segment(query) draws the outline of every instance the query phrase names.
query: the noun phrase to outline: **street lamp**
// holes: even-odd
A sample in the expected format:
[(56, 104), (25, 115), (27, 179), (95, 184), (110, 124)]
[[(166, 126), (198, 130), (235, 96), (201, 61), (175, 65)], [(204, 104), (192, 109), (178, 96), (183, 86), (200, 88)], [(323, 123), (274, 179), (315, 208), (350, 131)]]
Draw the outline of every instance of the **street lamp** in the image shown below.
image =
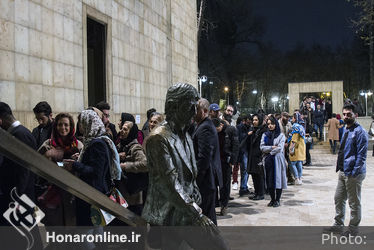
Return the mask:
[(253, 90), (252, 93), (253, 94), (257, 94), (258, 93), (257, 90)]
[[(229, 105), (229, 97), (227, 94), (229, 91), (229, 89), (226, 85), (224, 88), (225, 95), (225, 99), (227, 99), (227, 105)], [(227, 95), (228, 96), (228, 100), (227, 97)]]
[(198, 77), (199, 85), (199, 92), (201, 98), (203, 96), (201, 96), (202, 94), (202, 83), (206, 82), (207, 80), (207, 76), (203, 75), (204, 76)]
[(370, 96), (374, 93), (370, 91), (372, 90), (370, 90), (366, 91), (362, 90), (360, 91), (360, 95), (365, 97), (365, 108), (366, 106), (365, 111), (365, 116), (368, 116), (367, 111), (367, 100), (368, 96)]
[(279, 100), (279, 98), (277, 97), (272, 97), (271, 99), (272, 103), (273, 101), (274, 113), (276, 109), (275, 110), (275, 105)]

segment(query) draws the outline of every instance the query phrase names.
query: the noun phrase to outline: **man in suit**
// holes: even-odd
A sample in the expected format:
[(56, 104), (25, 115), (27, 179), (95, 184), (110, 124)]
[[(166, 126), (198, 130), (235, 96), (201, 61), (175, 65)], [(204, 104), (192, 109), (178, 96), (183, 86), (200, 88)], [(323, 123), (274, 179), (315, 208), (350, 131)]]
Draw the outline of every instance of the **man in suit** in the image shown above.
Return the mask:
[[(16, 187), (16, 191), (19, 196), (26, 194), (35, 204), (34, 183), (34, 174), (27, 169), (4, 156), (0, 154), (0, 214), (2, 215), (9, 208), (9, 204), (14, 201), (11, 197), (10, 193), (13, 188)], [(28, 129), (21, 125), (20, 122), (15, 119), (9, 105), (3, 102), (0, 102), (0, 127), (5, 130), (19, 140), (23, 142), (32, 148), (36, 150), (36, 140)], [(22, 237), (19, 238), (14, 238), (2, 239), (2, 246), (7, 250), (11, 246), (13, 250), (21, 247), (25, 247)], [(34, 249), (38, 249), (42, 247), (41, 244), (40, 235), (37, 227), (31, 230), (34, 240)], [(2, 216), (0, 216), (0, 226), (10, 226), (10, 223)]]
[(193, 135), (193, 140), (195, 152), (197, 168), (198, 169), (197, 182), (202, 198), (201, 209), (202, 207), (202, 213), (208, 217), (217, 225), (215, 207), (217, 186), (222, 187), (222, 172), (221, 167), (219, 145), (217, 132), (215, 127), (209, 117), (209, 102), (203, 98), (198, 101), (197, 113), (195, 117), (195, 122), (197, 123), (197, 127)]
[[(0, 198), (1, 208), (0, 212), (2, 215), (4, 211), (7, 210), (8, 206), (11, 201), (10, 192), (15, 186), (19, 195), (26, 194), (31, 200), (35, 201), (34, 192), (34, 174), (25, 168), (17, 164), (9, 159), (5, 157), (0, 155), (2, 164), (0, 166), (0, 180), (1, 200)], [(0, 102), (0, 127), (8, 132), (16, 138), (21, 141), (28, 145), (34, 149), (36, 149), (36, 142), (30, 131), (26, 128), (20, 124), (20, 122), (15, 119), (9, 106), (9, 105), (3, 102)], [(1, 221), (4, 219), (0, 215)]]
[[(165, 226), (199, 226), (211, 232), (217, 232), (216, 226), (209, 218), (202, 214), (202, 209), (198, 206), (201, 202), (201, 196), (196, 181), (198, 171), (196, 165), (193, 143), (190, 136), (187, 132), (191, 120), (196, 114), (196, 106), (199, 98), (197, 91), (192, 85), (184, 83), (177, 83), (168, 89), (166, 97), (165, 109), (166, 119), (155, 129), (151, 133), (146, 142), (146, 153), (148, 162), (149, 174), (149, 184), (148, 193), (142, 215), (143, 218), (152, 225)], [(189, 234), (177, 233), (175, 231), (173, 235), (162, 233), (161, 239), (164, 249), (177, 249), (183, 240), (198, 250), (202, 247), (196, 244), (196, 240)]]

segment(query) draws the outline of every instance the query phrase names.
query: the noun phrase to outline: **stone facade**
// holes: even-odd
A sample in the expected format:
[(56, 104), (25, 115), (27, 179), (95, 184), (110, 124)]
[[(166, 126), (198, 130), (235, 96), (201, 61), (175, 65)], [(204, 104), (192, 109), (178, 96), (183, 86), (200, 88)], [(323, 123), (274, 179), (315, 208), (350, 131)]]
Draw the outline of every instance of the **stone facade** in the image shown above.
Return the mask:
[(331, 100), (332, 102), (333, 113), (341, 113), (343, 106), (344, 102), (343, 97), (343, 81), (327, 81), (325, 82), (313, 82), (291, 83), (288, 84), (289, 102), (289, 112), (292, 114), (295, 109), (299, 109), (301, 100), (300, 99), (300, 93), (311, 93), (328, 92), (332, 92)]
[(65, 111), (75, 115), (88, 105), (87, 88), (87, 62), (86, 25), (87, 15), (106, 24), (107, 28), (106, 82), (107, 88), (107, 100), (112, 107), (111, 121), (116, 124), (121, 112), (127, 112), (141, 116), (141, 122), (146, 121), (145, 111), (152, 107), (162, 112), (164, 108), (165, 96), (168, 87), (174, 82), (183, 81), (196, 85), (197, 72), (196, 1), (188, 0), (29, 0), (0, 0), (0, 100), (8, 103), (14, 111), (16, 117), (29, 128), (36, 126), (32, 109), (40, 100), (45, 100), (51, 104), (54, 114)]

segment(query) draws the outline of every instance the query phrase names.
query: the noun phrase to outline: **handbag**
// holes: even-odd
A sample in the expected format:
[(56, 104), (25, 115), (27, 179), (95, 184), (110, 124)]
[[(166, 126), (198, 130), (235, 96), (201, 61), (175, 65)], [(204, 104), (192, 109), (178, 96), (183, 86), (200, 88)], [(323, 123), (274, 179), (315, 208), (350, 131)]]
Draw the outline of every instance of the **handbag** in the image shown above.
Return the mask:
[[(91, 210), (90, 208), (91, 216), (91, 221), (93, 225), (98, 226), (105, 226), (107, 225), (116, 218), (116, 217), (105, 211), (93, 205), (91, 205)], [(110, 191), (108, 195), (109, 199), (127, 209), (128, 205), (128, 204), (118, 189), (113, 186)]]
[(51, 184), (51, 185), (48, 186), (44, 193), (37, 198), (38, 201), (41, 206), (50, 209), (55, 209), (61, 205), (62, 201), (62, 197), (57, 186)]
[(310, 136), (306, 136), (305, 139), (305, 143), (308, 144), (312, 144), (313, 142), (313, 138)]

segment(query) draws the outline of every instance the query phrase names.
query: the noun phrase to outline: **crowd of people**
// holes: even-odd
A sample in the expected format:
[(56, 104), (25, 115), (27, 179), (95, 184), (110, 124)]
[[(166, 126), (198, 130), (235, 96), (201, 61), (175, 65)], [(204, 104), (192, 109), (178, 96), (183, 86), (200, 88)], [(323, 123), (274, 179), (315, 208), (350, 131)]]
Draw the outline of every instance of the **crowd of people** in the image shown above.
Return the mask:
[[(329, 127), (329, 138), (333, 153), (339, 152), (339, 160), (345, 159), (347, 153), (337, 147), (337, 142), (342, 140), (340, 148), (347, 148), (347, 137), (342, 142), (343, 125), (337, 114), (332, 114), (330, 99), (323, 105), (313, 98), (304, 98), (301, 107), (290, 115), (286, 112), (279, 114), (265, 114), (261, 109), (255, 114), (240, 117), (233, 122), (234, 107), (229, 105), (222, 111), (217, 103), (210, 104), (206, 99), (201, 98), (198, 102), (188, 132), (193, 142), (193, 150), (187, 154), (179, 152), (185, 158), (195, 157), (197, 169), (196, 183), (202, 196), (200, 206), (204, 215), (217, 225), (216, 207), (220, 205), (220, 215), (225, 216), (228, 212), (229, 201), (233, 199), (230, 195), (232, 187), (239, 190), (239, 196), (247, 196), (252, 200), (264, 200), (265, 193), (271, 197), (268, 207), (280, 207), (282, 191), (290, 184), (303, 185), (303, 165), (311, 165), (310, 149), (313, 143), (308, 139), (314, 132), (321, 141), (323, 126)], [(50, 160), (61, 166), (106, 195), (114, 185), (119, 189), (129, 205), (128, 209), (140, 216), (148, 196), (154, 193), (148, 194), (149, 169), (152, 159), (147, 159), (147, 140), (154, 134), (160, 133), (157, 128), (164, 123), (164, 116), (153, 109), (147, 110), (147, 120), (142, 129), (139, 129), (132, 114), (122, 113), (118, 125), (118, 133), (115, 126), (110, 120), (110, 107), (108, 103), (102, 102), (81, 112), (76, 123), (70, 113), (60, 113), (53, 117), (52, 109), (48, 103), (44, 101), (37, 104), (33, 110), (39, 125), (31, 132), (20, 124), (14, 116), (8, 104), (0, 102), (0, 126)], [(43, 221), (47, 226), (68, 225), (91, 226), (90, 205), (43, 179), (35, 176), (29, 171), (4, 157), (0, 156), (0, 182), (1, 212), (5, 211), (10, 201), (9, 192), (15, 185), (19, 193), (25, 193), (40, 206), (46, 215)], [(249, 176), (253, 177), (253, 193), (248, 183)], [(338, 164), (340, 170), (345, 168), (345, 161), (342, 166)], [(189, 145), (176, 145), (185, 149)], [(240, 170), (240, 183), (237, 181)], [(7, 223), (2, 219), (1, 224)]]

